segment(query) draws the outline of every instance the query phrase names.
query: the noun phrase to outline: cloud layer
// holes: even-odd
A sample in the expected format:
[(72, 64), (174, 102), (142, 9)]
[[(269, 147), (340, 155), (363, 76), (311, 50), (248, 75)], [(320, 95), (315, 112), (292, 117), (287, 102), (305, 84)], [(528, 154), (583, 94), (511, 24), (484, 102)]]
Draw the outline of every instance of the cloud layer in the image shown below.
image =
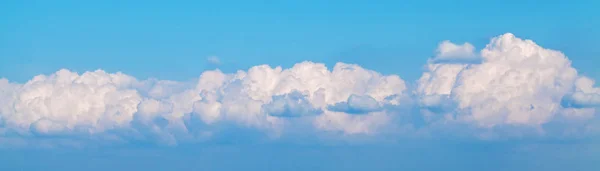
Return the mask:
[[(290, 132), (322, 133), (333, 136), (375, 136), (381, 133), (400, 132), (416, 135), (422, 133), (431, 134), (441, 127), (469, 127), (471, 133), (478, 134), (508, 127), (518, 127), (542, 130), (543, 137), (547, 135), (545, 125), (559, 121), (584, 121), (596, 118), (596, 107), (600, 106), (600, 88), (594, 88), (594, 81), (577, 73), (566, 56), (561, 52), (541, 47), (530, 40), (524, 40), (508, 33), (491, 39), (490, 43), (478, 53), (470, 43), (458, 45), (448, 41), (440, 43), (436, 56), (429, 60), (426, 70), (417, 82), (415, 89), (408, 89), (406, 82), (396, 75), (386, 75), (352, 64), (338, 63), (330, 70), (323, 63), (303, 62), (286, 69), (262, 65), (234, 73), (224, 73), (219, 70), (205, 71), (193, 82), (179, 82), (164, 80), (140, 80), (122, 73), (107, 73), (101, 70), (81, 74), (64, 69), (49, 75), (38, 75), (22, 85), (0, 78), (0, 137), (5, 141), (9, 139), (38, 139), (64, 137), (78, 139), (98, 139), (120, 141), (146, 141), (171, 144), (189, 141), (207, 140), (219, 134), (224, 125), (261, 132), (278, 137), (284, 136)], [(589, 132), (594, 125), (584, 124), (575, 124), (566, 128), (588, 126), (581, 132)], [(416, 116), (425, 123), (419, 126), (407, 116)]]

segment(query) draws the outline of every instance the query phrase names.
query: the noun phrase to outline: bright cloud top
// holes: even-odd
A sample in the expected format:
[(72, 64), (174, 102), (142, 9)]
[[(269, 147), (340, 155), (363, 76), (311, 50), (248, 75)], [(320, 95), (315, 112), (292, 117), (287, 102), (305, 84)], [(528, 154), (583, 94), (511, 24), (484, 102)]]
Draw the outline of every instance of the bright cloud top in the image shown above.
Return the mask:
[[(194, 82), (179, 82), (164, 80), (142, 80), (120, 73), (107, 73), (101, 70), (80, 74), (64, 69), (50, 75), (39, 75), (23, 84), (12, 83), (5, 79), (0, 79), (0, 136), (28, 138), (37, 137), (111, 137), (121, 140), (143, 140), (158, 141), (171, 144), (189, 140), (208, 139), (218, 133), (217, 126), (227, 124), (262, 131), (276, 135), (285, 134), (285, 129), (303, 129), (335, 133), (342, 135), (371, 135), (387, 131), (395, 126), (412, 125), (409, 121), (402, 121), (405, 116), (414, 114), (414, 107), (421, 110), (416, 112), (427, 124), (450, 123), (475, 126), (484, 129), (509, 125), (513, 126), (538, 127), (557, 119), (578, 119), (595, 117), (595, 107), (600, 106), (600, 88), (595, 88), (593, 80), (578, 75), (565, 55), (560, 52), (541, 47), (530, 40), (523, 40), (509, 33), (494, 38), (478, 54), (470, 43), (458, 45), (445, 41), (440, 44), (436, 56), (432, 58), (414, 90), (409, 91), (404, 80), (395, 75), (384, 75), (352, 64), (338, 63), (330, 70), (323, 64), (308, 62), (299, 63), (287, 69), (262, 65), (234, 73), (224, 73), (218, 70), (206, 71)], [(298, 125), (309, 125), (309, 127), (295, 127)], [(427, 126), (419, 129), (427, 130)]]
[[(594, 93), (589, 80), (578, 81), (578, 86), (574, 86), (575, 80), (581, 80), (565, 55), (557, 51), (543, 48), (531, 41), (517, 38), (512, 34), (508, 33), (492, 39), (492, 40), (480, 53), (483, 59), (482, 64), (456, 64), (432, 63), (428, 65), (428, 69), (418, 81), (417, 93), (422, 97), (435, 96), (446, 96), (457, 105), (455, 109), (446, 113), (455, 119), (471, 122), (483, 127), (492, 127), (505, 124), (512, 125), (537, 126), (549, 122), (557, 115), (567, 115), (575, 111), (578, 116), (593, 117), (595, 110), (573, 110), (561, 106), (561, 99), (575, 89), (585, 89), (588, 94), (572, 97), (575, 103), (582, 101), (587, 104), (594, 103)], [(445, 101), (434, 101), (438, 104), (428, 104), (430, 105), (443, 105)], [(593, 105), (583, 105), (589, 107)]]

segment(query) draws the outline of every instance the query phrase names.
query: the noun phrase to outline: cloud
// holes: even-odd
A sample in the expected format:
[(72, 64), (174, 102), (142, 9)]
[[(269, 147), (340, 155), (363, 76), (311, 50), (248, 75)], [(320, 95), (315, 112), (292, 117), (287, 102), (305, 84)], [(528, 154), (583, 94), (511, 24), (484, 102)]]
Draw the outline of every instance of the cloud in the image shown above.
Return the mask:
[[(316, 116), (309, 122), (314, 122), (315, 128), (325, 131), (339, 131), (350, 134), (374, 131), (372, 118), (381, 118), (381, 116), (368, 116), (357, 119), (344, 113), (323, 112), (327, 106), (347, 100), (353, 94), (365, 94), (380, 102), (390, 95), (403, 94), (406, 89), (404, 81), (397, 76), (384, 76), (374, 71), (363, 69), (357, 65), (338, 63), (330, 70), (323, 64), (308, 62), (301, 62), (288, 69), (263, 65), (253, 67), (246, 71), (239, 71), (235, 73), (224, 73), (219, 70), (206, 71), (193, 83), (164, 80), (140, 80), (122, 73), (109, 73), (99, 70), (81, 74), (64, 69), (50, 75), (39, 75), (23, 84), (12, 83), (5, 79), (0, 80), (0, 122), (0, 136), (9, 134), (24, 137), (42, 137), (67, 134), (75, 136), (114, 136), (124, 141), (135, 141), (146, 140), (172, 144), (176, 144), (181, 141), (210, 138), (221, 125), (232, 124), (242, 127), (277, 134), (290, 123), (285, 120), (290, 117)], [(335, 124), (323, 125), (335, 119)], [(364, 124), (356, 128), (355, 124)]]
[(456, 108), (456, 105), (448, 95), (425, 95), (419, 98), (419, 105), (422, 107), (434, 112), (447, 112), (452, 110)]
[(475, 53), (475, 47), (469, 43), (465, 43), (461, 45), (455, 44), (447, 40), (440, 43), (436, 51), (436, 56), (430, 61), (433, 63), (477, 63), (481, 62), (481, 58)]
[(315, 108), (307, 98), (308, 97), (296, 91), (283, 95), (274, 96), (272, 102), (271, 102), (262, 106), (265, 112), (271, 116), (282, 117), (296, 117), (311, 116), (315, 116), (324, 112), (321, 109)]
[(600, 107), (600, 88), (594, 88), (595, 81), (587, 77), (581, 77), (576, 80), (575, 85), (575, 91), (571, 94), (564, 97), (562, 102), (563, 106), (568, 107), (583, 108), (596, 107)]
[(577, 71), (571, 67), (571, 63), (565, 55), (558, 51), (543, 48), (530, 40), (525, 40), (515, 37), (511, 32), (492, 39), (490, 43), (480, 52), (484, 62), (477, 64), (428, 64), (429, 70), (423, 74), (419, 81), (417, 91), (420, 96), (441, 95), (449, 96), (457, 105), (456, 110), (458, 110), (457, 117), (464, 121), (471, 122), (482, 127), (492, 127), (504, 125), (515, 125), (534, 126), (544, 124), (552, 120), (555, 115), (564, 113), (564, 109), (560, 107), (561, 99), (572, 91), (574, 83), (577, 77)]
[(331, 111), (342, 112), (350, 114), (367, 114), (371, 112), (381, 111), (382, 107), (377, 100), (367, 95), (365, 96), (353, 94), (349, 97), (347, 101), (343, 102), (340, 102), (333, 105), (329, 105), (327, 109)]
[[(396, 75), (386, 75), (352, 64), (338, 63), (330, 69), (323, 64), (305, 61), (288, 68), (259, 65), (244, 71), (225, 73), (219, 70), (204, 71), (198, 78), (185, 82), (152, 79), (142, 80), (119, 72), (111, 74), (101, 70), (78, 73), (64, 69), (49, 75), (39, 75), (22, 84), (0, 78), (0, 137), (20, 138), (26, 140), (58, 137), (89, 141), (150, 142), (173, 145), (184, 142), (208, 141), (216, 137), (226, 137), (228, 131), (241, 130), (255, 134), (261, 133), (275, 139), (291, 132), (307, 133), (301, 136), (314, 137), (325, 136), (343, 138), (364, 136), (375, 139), (377, 135), (386, 137), (457, 136), (466, 134), (479, 138), (502, 137), (506, 135), (523, 136), (533, 134), (541, 136), (564, 135), (590, 135), (598, 126), (591, 122), (597, 115), (596, 109), (600, 104), (600, 88), (594, 87), (594, 80), (578, 74), (567, 57), (559, 51), (543, 48), (532, 41), (518, 38), (512, 34), (508, 33), (493, 38), (481, 51), (475, 52), (474, 46), (468, 43), (457, 45), (447, 41), (440, 43), (436, 56), (428, 62), (426, 70), (417, 81), (414, 88), (409, 88), (404, 80)], [(465, 62), (477, 58), (480, 62)]]
[(221, 59), (220, 61), (219, 57), (215, 56), (211, 56), (207, 58), (207, 61), (211, 64), (216, 65), (220, 65), (221, 63)]
[(574, 93), (564, 97), (563, 100), (563, 106), (568, 107), (582, 108), (591, 107), (595, 107), (600, 106), (600, 94), (592, 93), (588, 93), (576, 92)]
[[(81, 75), (65, 70), (61, 70), (50, 76), (39, 75), (15, 89), (12, 96), (1, 98), (8, 101), (3, 108), (1, 117), (6, 128), (24, 135), (30, 135), (29, 130), (39, 130), (39, 133), (51, 132), (70, 131), (80, 127), (86, 127), (87, 131), (93, 133), (127, 126), (137, 111), (136, 105), (142, 100), (138, 92), (125, 88), (134, 84), (135, 78), (118, 73), (110, 74), (101, 71), (87, 72)], [(39, 122), (41, 127), (36, 127), (35, 122)], [(53, 124), (63, 124), (60, 126), (53, 126)]]

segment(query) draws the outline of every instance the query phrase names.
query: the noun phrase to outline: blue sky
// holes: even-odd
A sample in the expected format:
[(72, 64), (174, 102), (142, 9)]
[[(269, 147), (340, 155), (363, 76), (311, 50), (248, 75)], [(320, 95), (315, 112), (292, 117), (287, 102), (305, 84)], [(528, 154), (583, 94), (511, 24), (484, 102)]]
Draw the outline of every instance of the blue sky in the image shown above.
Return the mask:
[(262, 64), (289, 66), (297, 62), (308, 60), (323, 62), (330, 65), (340, 61), (360, 64), (387, 74), (398, 74), (409, 80), (415, 80), (420, 75), (419, 71), (438, 43), (443, 40), (474, 43), (480, 49), (488, 42), (490, 37), (509, 32), (534, 40), (545, 47), (559, 49), (567, 54), (578, 68), (592, 76), (599, 75), (593, 64), (598, 52), (595, 42), (600, 33), (596, 32), (598, 14), (594, 9), (598, 4), (594, 1), (575, 1), (568, 3), (557, 1), (546, 1), (542, 3), (534, 1), (379, 1), (288, 1), (284, 2), (216, 1), (189, 2), (180, 1), (169, 3), (157, 1), (109, 1), (99, 2), (61, 1), (3, 1), (1, 18), (2, 22), (0, 44), (2, 61), (0, 75), (20, 81), (24, 81), (39, 73), (50, 73), (60, 68), (68, 68), (82, 72), (101, 68), (112, 72), (121, 71), (135, 76), (182, 80), (195, 77), (202, 71), (210, 68), (205, 59), (209, 56), (219, 56), (226, 63), (222, 68), (232, 71)]
[[(167, 3), (163, 1), (8, 1), (0, 2), (0, 79), (0, 117), (0, 170), (178, 170), (521, 170), (597, 170), (600, 166), (600, 146), (596, 145), (600, 136), (600, 90), (593, 80), (600, 80), (599, 57), (600, 2), (583, 0), (573, 1), (459, 1), (337, 1), (175, 1)], [(465, 64), (458, 62), (463, 55), (482, 59), (482, 64)], [(432, 59), (449, 59), (449, 63), (434, 63)], [(323, 74), (322, 64), (327, 67), (327, 74)], [(344, 106), (331, 111), (336, 104)], [(567, 55), (554, 54), (552, 49)], [(259, 67), (265, 63), (273, 68)], [(451, 44), (439, 44), (449, 39)], [(215, 72), (202, 73), (218, 68)], [(42, 74), (48, 77), (33, 77)]]

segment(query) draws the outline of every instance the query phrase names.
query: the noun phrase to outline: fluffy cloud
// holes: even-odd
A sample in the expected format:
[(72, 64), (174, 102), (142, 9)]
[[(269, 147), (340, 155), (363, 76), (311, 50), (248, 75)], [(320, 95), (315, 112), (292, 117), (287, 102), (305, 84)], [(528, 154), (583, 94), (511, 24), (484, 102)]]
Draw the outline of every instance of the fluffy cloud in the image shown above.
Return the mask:
[[(344, 112), (328, 112), (327, 106), (349, 100), (352, 106), (367, 106), (378, 103), (391, 96), (404, 94), (406, 87), (404, 81), (397, 76), (387, 76), (350, 64), (339, 63), (330, 71), (325, 65), (311, 62), (302, 62), (289, 69), (275, 68), (264, 65), (253, 67), (248, 70), (230, 74), (223, 73), (218, 70), (204, 72), (194, 84), (164, 80), (139, 80), (121, 73), (110, 74), (100, 70), (80, 74), (67, 70), (62, 70), (50, 75), (39, 75), (24, 84), (11, 83), (5, 79), (0, 80), (0, 107), (1, 135), (15, 134), (23, 137), (34, 136), (57, 136), (67, 134), (83, 136), (105, 135), (114, 133), (127, 134), (123, 139), (146, 139), (151, 136), (164, 143), (173, 144), (184, 140), (206, 138), (214, 133), (211, 128), (222, 123), (232, 123), (241, 127), (269, 132), (277, 132), (286, 126), (286, 118), (291, 117), (316, 116), (312, 121), (316, 129), (339, 131), (348, 134), (372, 132), (382, 122), (376, 122), (387, 114), (382, 113), (357, 117)], [(355, 100), (354, 96), (369, 97), (367, 101)]]
[(71, 137), (118, 140), (123, 141), (150, 141), (168, 144), (176, 144), (180, 142), (207, 140), (228, 129), (254, 130), (271, 136), (278, 137), (288, 132), (302, 132), (344, 136), (373, 135), (383, 132), (406, 131), (414, 135), (434, 135), (438, 131), (458, 134), (462, 131), (484, 132), (478, 137), (490, 137), (490, 133), (498, 130), (502, 133), (520, 134), (521, 129), (507, 130), (503, 128), (526, 127), (544, 134), (547, 124), (579, 122), (576, 126), (561, 126), (565, 131), (598, 130), (596, 126), (585, 121), (596, 117), (596, 107), (600, 106), (600, 88), (594, 88), (594, 81), (577, 73), (566, 56), (558, 51), (543, 48), (530, 40), (523, 40), (508, 33), (491, 39), (490, 43), (478, 53), (470, 43), (459, 45), (446, 41), (440, 43), (436, 55), (427, 63), (427, 69), (416, 83), (416, 87), (409, 92), (406, 82), (396, 75), (386, 75), (352, 64), (338, 63), (330, 70), (323, 64), (308, 62), (299, 63), (287, 69), (265, 65), (255, 66), (246, 71), (227, 73), (217, 70), (205, 71), (198, 78), (188, 82), (150, 79), (140, 80), (122, 73), (107, 73), (101, 70), (81, 74), (64, 69), (50, 75), (38, 75), (22, 85), (0, 78), (0, 137), (18, 137), (27, 139), (50, 137)]
[(476, 55), (475, 51), (475, 47), (469, 43), (465, 43), (461, 45), (457, 45), (447, 40), (440, 43), (436, 51), (436, 56), (429, 61), (435, 63), (477, 63), (481, 61), (481, 58)]
[(587, 77), (581, 77), (576, 80), (575, 85), (575, 90), (573, 93), (568, 95), (563, 98), (563, 105), (566, 107), (584, 108), (589, 107), (596, 107), (600, 106), (600, 88), (594, 88), (595, 81)]
[[(565, 55), (558, 51), (543, 48), (530, 40), (524, 40), (516, 37), (512, 34), (508, 33), (492, 39), (490, 43), (481, 51), (482, 63), (476, 64), (434, 63), (428, 64), (428, 69), (419, 80), (417, 91), (421, 99), (426, 99), (432, 96), (447, 96), (457, 105), (455, 110), (446, 114), (451, 115), (456, 119), (473, 123), (482, 127), (492, 127), (506, 125), (538, 126), (552, 120), (555, 115), (567, 113), (565, 108), (561, 107), (561, 99), (573, 90), (575, 82), (579, 76)], [(582, 96), (575, 93), (573, 101), (588, 104), (594, 103), (594, 98), (592, 94)], [(578, 87), (585, 87), (591, 93), (591, 87), (588, 81), (578, 81)], [(428, 100), (427, 106), (438, 106), (444, 104), (441, 100)]]
[(31, 130), (38, 133), (52, 133), (79, 131), (93, 133), (102, 132), (108, 129), (115, 129), (128, 126), (137, 110), (137, 105), (142, 99), (136, 91), (127, 89), (136, 79), (119, 73), (113, 74), (108, 74), (102, 71), (88, 72), (81, 75), (65, 70), (61, 70), (50, 76), (39, 75), (22, 85), (15, 85), (12, 91), (12, 95), (2, 97), (4, 104), (1, 117), (5, 129), (24, 135), (29, 135)]

